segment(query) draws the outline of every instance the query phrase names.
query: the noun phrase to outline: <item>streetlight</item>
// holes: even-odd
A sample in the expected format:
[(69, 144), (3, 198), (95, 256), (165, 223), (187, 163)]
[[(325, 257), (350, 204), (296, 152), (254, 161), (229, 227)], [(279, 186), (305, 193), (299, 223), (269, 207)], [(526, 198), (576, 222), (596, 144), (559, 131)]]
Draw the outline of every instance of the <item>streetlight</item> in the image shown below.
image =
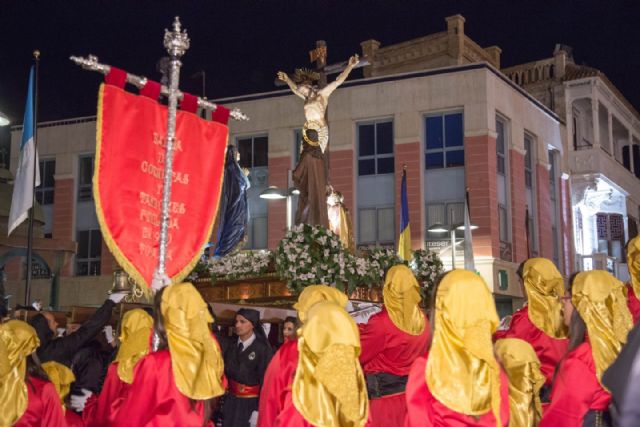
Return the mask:
[(0, 127), (8, 126), (10, 123), (10, 121), (7, 115), (0, 111)]
[(293, 187), (289, 187), (288, 189), (281, 189), (275, 186), (270, 186), (260, 193), (259, 197), (263, 199), (272, 200), (279, 200), (286, 199), (286, 208), (287, 214), (286, 218), (287, 224), (287, 229), (290, 230), (293, 222), (292, 217), (292, 196), (300, 194), (300, 192), (297, 188)]

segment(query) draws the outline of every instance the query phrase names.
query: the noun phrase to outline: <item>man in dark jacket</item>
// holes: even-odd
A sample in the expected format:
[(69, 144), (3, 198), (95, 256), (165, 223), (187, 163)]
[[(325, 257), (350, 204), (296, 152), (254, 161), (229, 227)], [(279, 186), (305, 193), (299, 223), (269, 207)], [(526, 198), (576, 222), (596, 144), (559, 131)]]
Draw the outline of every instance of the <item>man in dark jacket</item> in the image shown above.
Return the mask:
[(55, 361), (70, 367), (72, 359), (79, 350), (96, 336), (110, 320), (112, 311), (116, 304), (122, 300), (126, 294), (122, 293), (115, 293), (110, 296), (96, 312), (74, 333), (64, 337), (56, 338), (56, 333), (57, 323), (54, 318), (53, 314), (47, 312), (41, 313), (32, 318), (29, 323), (36, 331), (40, 341), (40, 345), (36, 353), (41, 363), (51, 361)]

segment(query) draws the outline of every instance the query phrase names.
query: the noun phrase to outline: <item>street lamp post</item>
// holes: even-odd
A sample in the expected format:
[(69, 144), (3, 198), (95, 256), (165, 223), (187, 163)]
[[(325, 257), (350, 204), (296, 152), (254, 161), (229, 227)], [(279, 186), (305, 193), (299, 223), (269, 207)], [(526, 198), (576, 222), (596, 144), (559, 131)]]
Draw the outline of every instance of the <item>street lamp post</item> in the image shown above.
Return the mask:
[[(450, 226), (437, 223), (428, 228), (426, 232), (435, 234), (440, 233), (444, 233), (449, 232), (451, 241), (451, 257), (452, 269), (455, 269), (455, 248), (456, 244), (455, 237), (456, 230), (465, 230), (465, 223), (457, 224)], [(470, 224), (469, 226), (470, 230), (474, 230), (479, 227), (476, 225)]]
[(275, 186), (270, 186), (260, 193), (259, 197), (263, 199), (270, 200), (279, 200), (286, 199), (286, 217), (287, 229), (290, 230), (293, 224), (292, 213), (292, 197), (299, 194), (299, 190), (294, 187), (290, 187), (286, 189), (281, 189)]

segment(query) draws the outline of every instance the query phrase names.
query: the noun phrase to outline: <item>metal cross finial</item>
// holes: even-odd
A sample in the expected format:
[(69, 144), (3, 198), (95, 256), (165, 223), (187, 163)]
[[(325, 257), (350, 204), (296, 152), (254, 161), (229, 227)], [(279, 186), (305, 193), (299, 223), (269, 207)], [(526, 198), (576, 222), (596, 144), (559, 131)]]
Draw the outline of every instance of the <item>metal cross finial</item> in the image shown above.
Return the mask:
[(164, 46), (172, 57), (173, 58), (179, 58), (189, 49), (190, 43), (186, 30), (182, 31), (179, 17), (176, 16), (173, 25), (173, 32), (165, 29), (164, 42)]

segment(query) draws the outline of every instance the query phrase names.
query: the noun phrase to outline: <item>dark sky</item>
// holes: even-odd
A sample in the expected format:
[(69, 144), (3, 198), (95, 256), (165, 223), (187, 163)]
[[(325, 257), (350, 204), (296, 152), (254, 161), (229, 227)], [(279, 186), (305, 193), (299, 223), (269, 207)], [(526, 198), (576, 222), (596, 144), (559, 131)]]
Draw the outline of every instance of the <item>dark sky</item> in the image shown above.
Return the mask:
[(640, 110), (640, 86), (637, 81), (640, 70), (640, 6), (636, 1), (456, 1), (452, 0), (434, 1), (389, 0), (385, 1), (276, 1), (220, 0), (198, 1), (54, 1), (0, 0), (0, 110), (8, 114), (14, 124), (22, 122), (28, 72), (34, 48), (41, 50), (40, 103), (40, 121), (53, 120), (95, 114), (99, 75), (82, 70), (68, 61), (68, 56), (95, 54), (104, 62), (155, 79), (160, 79), (154, 67), (158, 59), (166, 54), (162, 44), (164, 28), (169, 27), (175, 15), (179, 15), (191, 38), (191, 47), (183, 59), (182, 89), (200, 94), (201, 83), (188, 77), (201, 69), (206, 71), (206, 96), (216, 98), (272, 90), (276, 70), (290, 71), (297, 66), (308, 66), (308, 52), (319, 38), (326, 40), (329, 47), (329, 63), (346, 59), (350, 54), (360, 52), (360, 42), (372, 38), (379, 40), (383, 46), (445, 30), (445, 17), (457, 13), (466, 16), (465, 32), (482, 46), (497, 45), (502, 48), (502, 65), (506, 66), (550, 56), (557, 42), (573, 46), (575, 61), (601, 69), (636, 107)]

